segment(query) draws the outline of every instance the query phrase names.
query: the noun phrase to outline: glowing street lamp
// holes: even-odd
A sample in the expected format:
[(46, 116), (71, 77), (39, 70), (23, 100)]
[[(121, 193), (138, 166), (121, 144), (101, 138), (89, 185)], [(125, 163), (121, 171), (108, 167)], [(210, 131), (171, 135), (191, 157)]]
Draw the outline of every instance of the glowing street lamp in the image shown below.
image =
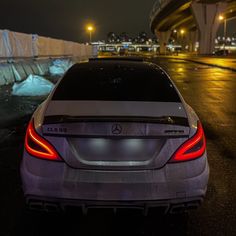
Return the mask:
[(92, 25), (88, 25), (87, 28), (86, 28), (89, 33), (89, 34), (90, 44), (92, 40), (92, 32), (94, 31), (94, 27)]
[(184, 35), (185, 34), (185, 30), (183, 29), (180, 30), (181, 35)]
[(223, 15), (220, 15), (219, 18), (220, 21), (224, 20), (224, 19)]

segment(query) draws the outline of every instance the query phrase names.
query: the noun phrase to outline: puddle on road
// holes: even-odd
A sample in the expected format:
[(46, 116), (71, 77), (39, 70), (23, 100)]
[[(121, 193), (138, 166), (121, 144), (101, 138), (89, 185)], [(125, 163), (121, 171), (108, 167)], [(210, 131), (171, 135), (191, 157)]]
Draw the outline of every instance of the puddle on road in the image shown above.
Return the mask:
[(194, 70), (198, 70), (211, 69), (213, 67), (207, 66), (197, 66), (199, 67), (195, 67)]

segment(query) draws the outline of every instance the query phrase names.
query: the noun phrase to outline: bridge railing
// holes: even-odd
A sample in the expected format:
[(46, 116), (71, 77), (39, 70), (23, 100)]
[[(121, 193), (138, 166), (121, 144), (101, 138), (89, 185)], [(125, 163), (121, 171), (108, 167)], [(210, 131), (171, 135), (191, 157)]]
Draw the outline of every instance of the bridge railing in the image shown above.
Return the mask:
[(154, 4), (150, 14), (150, 22), (152, 22), (157, 13), (162, 9), (173, 0), (157, 0)]

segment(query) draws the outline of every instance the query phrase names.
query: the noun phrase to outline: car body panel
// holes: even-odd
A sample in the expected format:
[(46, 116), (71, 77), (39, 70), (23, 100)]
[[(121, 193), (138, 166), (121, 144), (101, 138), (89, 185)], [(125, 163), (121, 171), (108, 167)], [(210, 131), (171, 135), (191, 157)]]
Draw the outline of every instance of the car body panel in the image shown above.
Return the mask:
[(53, 163), (49, 161), (43, 161), (31, 157), (25, 154), (25, 158), (22, 164), (21, 171), (22, 169), (24, 191), (25, 195), (35, 195), (41, 197), (45, 196), (53, 198), (85, 200), (116, 201), (154, 200), (172, 199), (198, 197), (200, 198), (205, 195), (209, 172), (206, 156), (193, 161), (175, 164), (168, 164), (160, 169), (149, 170), (127, 171), (91, 170), (74, 169), (61, 162)]
[[(85, 204), (92, 200), (96, 206), (105, 201), (115, 201), (116, 206), (125, 204), (127, 206), (135, 201), (145, 202), (154, 201), (169, 203), (182, 203), (195, 200), (200, 202), (205, 195), (209, 176), (209, 170), (206, 150), (200, 158), (189, 161), (173, 163), (169, 162), (178, 148), (195, 134), (197, 130), (199, 119), (195, 112), (183, 99), (177, 88), (173, 85), (179, 96), (179, 102), (137, 101), (96, 101), (92, 100), (76, 101), (52, 100), (53, 95), (60, 81), (46, 101), (39, 106), (33, 115), (32, 120), (36, 132), (54, 146), (62, 161), (52, 161), (39, 159), (30, 155), (25, 149), (21, 166), (21, 175), (24, 193), (28, 200), (37, 199), (42, 202), (47, 198), (52, 202), (81, 202)], [(168, 76), (161, 68), (157, 66), (159, 72), (172, 82)], [(151, 63), (146, 63), (147, 68)]]

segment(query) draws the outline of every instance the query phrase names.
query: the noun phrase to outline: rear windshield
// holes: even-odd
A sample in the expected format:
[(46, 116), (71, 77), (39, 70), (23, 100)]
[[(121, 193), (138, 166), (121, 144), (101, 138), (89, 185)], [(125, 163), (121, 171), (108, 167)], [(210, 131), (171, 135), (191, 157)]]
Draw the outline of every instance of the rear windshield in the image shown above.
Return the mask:
[(153, 64), (140, 62), (106, 61), (95, 61), (93, 62), (83, 63), (74, 65), (66, 74), (60, 82), (53, 95), (52, 100), (84, 100), (91, 101), (89, 100), (102, 101), (131, 101), (164, 102), (180, 102), (180, 99), (174, 87), (169, 79), (163, 71)]

